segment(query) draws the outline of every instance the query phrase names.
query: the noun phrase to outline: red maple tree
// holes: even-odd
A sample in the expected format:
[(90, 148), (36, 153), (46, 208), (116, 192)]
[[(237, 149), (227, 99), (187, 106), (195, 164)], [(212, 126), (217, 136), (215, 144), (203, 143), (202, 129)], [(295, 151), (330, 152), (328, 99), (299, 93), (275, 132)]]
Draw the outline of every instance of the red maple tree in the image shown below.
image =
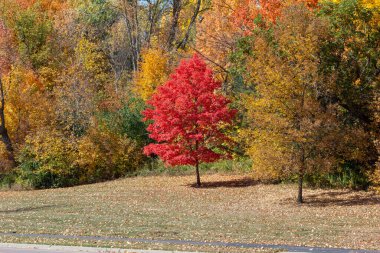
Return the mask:
[(230, 101), (216, 91), (221, 88), (221, 83), (215, 80), (213, 76), (212, 70), (207, 67), (205, 62), (198, 56), (194, 55), (190, 60), (181, 62), (179, 66), (164, 85), (160, 86), (157, 91), (147, 103), (152, 107), (144, 111), (145, 119), (154, 121), (147, 128), (150, 137), (157, 142), (149, 145), (144, 148), (145, 155), (157, 154), (168, 166), (185, 165), (192, 165), (196, 167), (197, 183), (197, 187), (201, 186), (199, 171), (199, 164), (205, 162), (213, 162), (223, 157), (228, 157), (228, 152), (225, 148), (225, 144), (231, 140), (223, 133), (223, 128), (230, 125), (237, 111), (228, 108)]

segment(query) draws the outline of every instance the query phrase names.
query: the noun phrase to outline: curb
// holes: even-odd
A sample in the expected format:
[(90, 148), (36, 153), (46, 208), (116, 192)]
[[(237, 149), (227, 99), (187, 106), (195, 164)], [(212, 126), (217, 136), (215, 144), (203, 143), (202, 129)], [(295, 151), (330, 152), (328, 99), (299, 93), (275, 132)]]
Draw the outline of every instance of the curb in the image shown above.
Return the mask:
[(174, 251), (152, 250), (144, 250), (132, 249), (110, 248), (101, 248), (89, 247), (67, 246), (57, 246), (49, 245), (27, 244), (3, 243), (0, 243), (0, 252), (3, 252), (3, 250), (15, 250), (17, 253), (17, 250), (24, 250), (32, 252), (40, 253), (44, 252), (61, 253), (116, 253), (195, 253), (193, 252)]

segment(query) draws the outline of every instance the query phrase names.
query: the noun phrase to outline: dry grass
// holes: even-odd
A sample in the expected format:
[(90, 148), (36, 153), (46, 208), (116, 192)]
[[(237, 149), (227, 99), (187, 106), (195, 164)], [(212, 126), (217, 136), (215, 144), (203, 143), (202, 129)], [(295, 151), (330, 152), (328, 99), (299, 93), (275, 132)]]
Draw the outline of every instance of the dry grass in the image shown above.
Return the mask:
[[(319, 190), (305, 189), (305, 203), (302, 207), (295, 204), (296, 185), (257, 185), (242, 176), (205, 175), (203, 179), (205, 188), (197, 189), (190, 186), (194, 181), (193, 176), (169, 177), (139, 177), (98, 184), (63, 189), (16, 192), (0, 192), (0, 232), (35, 233), (44, 233), (74, 235), (118, 236), (154, 239), (178, 239), (185, 240), (280, 244), (375, 249), (380, 249), (380, 197), (364, 192), (353, 192), (342, 190)], [(14, 241), (14, 238), (2, 237), (2, 241)]]

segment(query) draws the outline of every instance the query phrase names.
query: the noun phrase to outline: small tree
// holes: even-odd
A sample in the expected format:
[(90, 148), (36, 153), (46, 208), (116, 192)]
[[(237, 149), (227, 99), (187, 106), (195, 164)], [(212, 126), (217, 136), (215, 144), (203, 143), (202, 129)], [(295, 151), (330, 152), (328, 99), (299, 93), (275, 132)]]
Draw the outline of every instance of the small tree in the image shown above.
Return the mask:
[(175, 71), (168, 82), (158, 88), (157, 92), (147, 103), (153, 107), (144, 111), (145, 119), (154, 121), (147, 129), (150, 133), (150, 138), (158, 142), (149, 145), (144, 148), (145, 155), (156, 154), (170, 166), (183, 165), (192, 165), (196, 167), (197, 183), (198, 188), (201, 184), (199, 170), (199, 164), (203, 162), (213, 162), (223, 157), (229, 156), (225, 145), (230, 141), (223, 132), (223, 128), (229, 126), (236, 112), (228, 108), (229, 100), (221, 94), (215, 93), (221, 87), (221, 83), (214, 80), (212, 71), (206, 66), (205, 62), (196, 55), (188, 61), (182, 61), (180, 65)]

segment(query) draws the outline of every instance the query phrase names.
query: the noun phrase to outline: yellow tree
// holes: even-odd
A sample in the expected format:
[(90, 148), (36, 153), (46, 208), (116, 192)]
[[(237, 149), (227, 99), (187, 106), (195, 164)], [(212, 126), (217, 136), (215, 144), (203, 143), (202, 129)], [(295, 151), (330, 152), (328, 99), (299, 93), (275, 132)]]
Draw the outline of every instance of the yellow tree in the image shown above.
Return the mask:
[(155, 91), (158, 86), (163, 84), (166, 80), (168, 76), (169, 72), (169, 59), (167, 55), (161, 50), (156, 48), (151, 48), (145, 50), (142, 55), (142, 60), (140, 64), (139, 72), (137, 74), (135, 82), (135, 89), (142, 99), (148, 100)]
[[(364, 7), (369, 8), (380, 8), (380, 0), (359, 0), (360, 4), (362, 4)], [(342, 2), (342, 0), (331, 0), (332, 2), (337, 3)]]
[(21, 66), (13, 66), (10, 72), (4, 77), (4, 86), (7, 91), (7, 100), (6, 117), (9, 128), (9, 133), (13, 141), (18, 144), (23, 143), (25, 138), (28, 134), (46, 126), (51, 122), (53, 118), (52, 115), (54, 114), (52, 110), (51, 101), (46, 93), (44, 84), (39, 80), (37, 75), (32, 70), (24, 68)]
[(318, 90), (320, 86), (318, 72), (318, 60), (317, 55), (318, 45), (324, 36), (325, 24), (322, 20), (317, 18), (303, 5), (295, 5), (287, 8), (280, 24), (275, 26), (272, 34), (267, 32), (257, 36), (253, 46), (253, 55), (250, 59), (248, 68), (257, 86), (255, 95), (247, 97), (246, 105), (251, 123), (251, 127), (244, 132), (249, 138), (247, 153), (252, 158), (254, 172), (262, 178), (276, 178), (297, 175), (298, 179), (298, 203), (303, 203), (303, 178), (306, 173), (330, 169), (337, 163), (332, 147), (336, 147), (334, 141), (339, 135), (339, 129), (335, 117), (335, 108), (321, 106), (318, 100)]

